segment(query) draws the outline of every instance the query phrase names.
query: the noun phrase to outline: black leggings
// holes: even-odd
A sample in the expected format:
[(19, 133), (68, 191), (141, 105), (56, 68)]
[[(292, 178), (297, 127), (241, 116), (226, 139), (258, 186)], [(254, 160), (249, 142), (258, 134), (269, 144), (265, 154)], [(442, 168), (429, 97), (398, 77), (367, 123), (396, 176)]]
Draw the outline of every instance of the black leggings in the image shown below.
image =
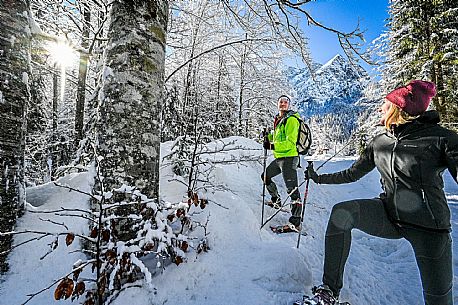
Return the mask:
[(351, 230), (355, 228), (373, 236), (394, 239), (404, 238), (409, 241), (414, 251), (417, 264), (420, 272), (423, 289), (423, 294), (426, 305), (453, 305), (452, 292), (453, 275), (452, 266), (452, 247), (450, 233), (440, 233), (396, 226), (392, 224), (387, 215), (381, 199), (359, 199), (338, 203), (333, 207), (328, 224), (325, 239), (325, 255), (323, 283), (329, 286), (334, 293), (338, 295), (343, 285), (343, 277), (344, 267), (349, 254), (351, 243)]

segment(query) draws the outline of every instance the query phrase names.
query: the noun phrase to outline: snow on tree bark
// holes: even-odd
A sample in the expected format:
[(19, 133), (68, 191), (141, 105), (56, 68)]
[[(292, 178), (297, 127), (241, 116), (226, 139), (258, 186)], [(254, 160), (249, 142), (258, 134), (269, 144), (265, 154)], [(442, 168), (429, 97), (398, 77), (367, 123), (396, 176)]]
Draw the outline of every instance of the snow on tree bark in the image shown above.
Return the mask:
[(119, 0), (113, 3), (111, 22), (108, 35), (109, 41), (106, 51), (105, 66), (102, 89), (99, 96), (98, 153), (103, 157), (102, 168), (104, 183), (108, 190), (124, 184), (135, 186), (144, 194), (151, 198), (158, 198), (159, 190), (160, 117), (163, 94), (166, 29), (168, 14), (168, 1)]
[[(0, 103), (0, 161), (1, 165), (0, 198), (0, 232), (11, 231), (14, 227), (17, 214), (23, 209), (25, 199), (24, 178), (24, 138), (26, 123), (26, 112), (29, 95), (28, 85), (30, 46), (30, 33), (28, 22), (29, 1), (24, 0), (5, 0), (0, 3), (0, 26), (1, 30), (0, 41), (0, 91), (2, 97)], [(11, 245), (11, 237), (0, 237), (0, 253), (9, 250)], [(0, 271), (6, 271), (8, 267), (6, 261), (6, 255), (0, 255)]]

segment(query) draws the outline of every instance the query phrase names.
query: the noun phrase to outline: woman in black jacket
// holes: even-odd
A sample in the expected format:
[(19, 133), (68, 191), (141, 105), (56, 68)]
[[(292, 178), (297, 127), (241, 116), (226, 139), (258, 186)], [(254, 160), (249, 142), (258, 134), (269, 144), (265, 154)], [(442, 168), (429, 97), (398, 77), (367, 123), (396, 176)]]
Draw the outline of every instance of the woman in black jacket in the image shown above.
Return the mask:
[(386, 127), (386, 132), (375, 137), (370, 143), (357, 161), (348, 169), (336, 173), (317, 175), (312, 166), (307, 169), (308, 177), (318, 184), (336, 184), (354, 182), (368, 173), (375, 167), (380, 172), (383, 192), (378, 199), (359, 199), (338, 203), (333, 207), (328, 224), (325, 239), (325, 255), (323, 284), (313, 289), (314, 296), (310, 299), (305, 299), (302, 304), (314, 304), (331, 305), (336, 304), (343, 282), (344, 266), (349, 255), (351, 240), (351, 230), (355, 228), (374, 236), (392, 239), (404, 238), (410, 242), (414, 251), (422, 282), (425, 305), (453, 305), (452, 290), (453, 275), (452, 268), (452, 243), (450, 235), (450, 213), (443, 189), (442, 173), (447, 168), (457, 183), (458, 159), (458, 137), (456, 133), (439, 126), (439, 114), (435, 111), (425, 111), (436, 92), (434, 83), (416, 80), (403, 87), (397, 88), (386, 96), (386, 100), (380, 109), (382, 113), (381, 123)]

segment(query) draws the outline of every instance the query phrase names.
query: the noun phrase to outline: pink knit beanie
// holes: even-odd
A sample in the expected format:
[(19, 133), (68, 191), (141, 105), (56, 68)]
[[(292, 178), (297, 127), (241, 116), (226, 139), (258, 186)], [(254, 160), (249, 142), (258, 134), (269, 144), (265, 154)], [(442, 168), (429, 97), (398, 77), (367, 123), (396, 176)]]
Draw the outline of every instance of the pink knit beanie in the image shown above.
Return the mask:
[(389, 93), (386, 97), (390, 102), (398, 106), (404, 111), (411, 115), (419, 115), (425, 112), (429, 105), (431, 100), (436, 94), (436, 88), (434, 83), (427, 81), (417, 80), (413, 80), (407, 85), (396, 89)]

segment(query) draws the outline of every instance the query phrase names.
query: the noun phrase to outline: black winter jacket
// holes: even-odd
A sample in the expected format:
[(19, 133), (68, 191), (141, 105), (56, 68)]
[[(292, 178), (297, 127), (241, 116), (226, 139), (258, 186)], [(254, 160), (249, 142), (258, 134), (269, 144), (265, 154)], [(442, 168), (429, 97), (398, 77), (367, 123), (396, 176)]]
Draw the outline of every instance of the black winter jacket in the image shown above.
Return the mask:
[(336, 184), (353, 182), (359, 179), (376, 167), (381, 175), (381, 181), (384, 192), (380, 195), (390, 219), (395, 223), (402, 226), (410, 226), (439, 231), (449, 231), (451, 227), (450, 220), (450, 212), (443, 189), (444, 185), (442, 175), (444, 170), (448, 169), (457, 184), (458, 160), (458, 135), (454, 132), (439, 126), (439, 114), (435, 111), (428, 111), (412, 122), (399, 126), (391, 132), (386, 132), (374, 137), (357, 161), (348, 169), (332, 174), (319, 175), (317, 182), (324, 184)]

